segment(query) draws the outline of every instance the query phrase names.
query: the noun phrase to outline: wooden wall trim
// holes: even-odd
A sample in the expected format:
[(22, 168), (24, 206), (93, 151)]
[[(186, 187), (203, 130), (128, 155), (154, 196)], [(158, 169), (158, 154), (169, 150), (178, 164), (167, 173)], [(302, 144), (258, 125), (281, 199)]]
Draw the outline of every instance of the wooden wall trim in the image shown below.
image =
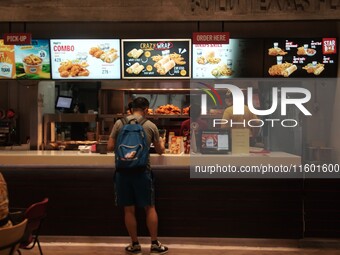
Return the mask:
[(297, 20), (340, 20), (340, 0), (185, 0), (117, 0), (101, 1), (99, 4), (97, 0), (70, 1), (66, 0), (51, 1), (49, 0), (33, 0), (29, 1), (21, 0), (13, 0), (8, 2), (5, 6), (0, 7), (0, 22), (29, 22), (38, 21), (42, 22), (55, 21), (228, 21), (251, 21), (260, 20), (264, 21)]

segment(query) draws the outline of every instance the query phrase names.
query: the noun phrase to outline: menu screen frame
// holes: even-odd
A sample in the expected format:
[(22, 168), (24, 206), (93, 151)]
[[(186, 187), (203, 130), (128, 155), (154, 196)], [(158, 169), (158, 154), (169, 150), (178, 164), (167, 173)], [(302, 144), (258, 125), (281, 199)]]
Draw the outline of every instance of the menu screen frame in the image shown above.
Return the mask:
[(6, 79), (15, 80), (51, 80), (52, 75), (51, 70), (50, 45), (50, 39), (32, 39), (31, 44), (23, 45), (3, 45), (4, 41), (1, 39), (0, 46), (0, 80)]
[[(337, 78), (338, 62), (338, 54), (337, 50), (338, 44), (338, 38), (334, 37), (319, 37), (297, 38), (290, 38), (269, 38), (265, 39), (264, 56), (264, 72), (263, 76), (266, 78), (270, 77), (273, 78), (277, 77), (284, 78)], [(330, 50), (325, 49), (327, 41), (333, 41), (334, 48)]]
[(121, 39), (122, 51), (122, 62), (121, 66), (122, 75), (122, 79), (191, 79), (192, 71), (191, 72), (192, 65), (191, 60), (192, 40), (188, 38), (189, 39)]
[[(120, 59), (121, 55), (121, 39), (50, 39), (51, 60), (52, 72), (52, 79), (57, 80), (112, 80), (121, 79), (121, 63)], [(79, 65), (80, 71), (76, 73), (72, 68), (76, 69), (75, 65)]]

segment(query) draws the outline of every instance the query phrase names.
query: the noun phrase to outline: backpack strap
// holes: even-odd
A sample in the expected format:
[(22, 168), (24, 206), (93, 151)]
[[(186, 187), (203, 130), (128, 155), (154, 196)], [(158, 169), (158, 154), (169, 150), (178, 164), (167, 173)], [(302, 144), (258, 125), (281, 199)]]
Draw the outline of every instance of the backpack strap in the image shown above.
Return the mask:
[(129, 123), (129, 119), (128, 121), (127, 117), (124, 117), (120, 119), (123, 125), (123, 126)]
[(141, 121), (138, 123), (142, 126), (149, 120), (143, 117)]
[(124, 126), (126, 124), (131, 124), (131, 122), (135, 122), (136, 124), (140, 124), (141, 126), (145, 125), (143, 124), (149, 120), (143, 117), (138, 121), (136, 118), (133, 118), (129, 120), (127, 117), (125, 117), (121, 119)]

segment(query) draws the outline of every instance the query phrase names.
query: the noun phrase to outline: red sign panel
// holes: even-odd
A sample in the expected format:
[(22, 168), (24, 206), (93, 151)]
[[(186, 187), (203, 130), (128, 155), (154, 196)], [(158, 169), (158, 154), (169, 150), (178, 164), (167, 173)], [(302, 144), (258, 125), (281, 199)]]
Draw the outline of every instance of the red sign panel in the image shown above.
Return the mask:
[(323, 46), (322, 44), (323, 54), (336, 54), (336, 38), (323, 38), (322, 40)]
[(229, 44), (229, 32), (196, 32), (194, 33), (193, 34), (193, 44)]
[(3, 38), (4, 40), (4, 44), (7, 45), (27, 45), (31, 44), (32, 37), (31, 33), (5, 33)]

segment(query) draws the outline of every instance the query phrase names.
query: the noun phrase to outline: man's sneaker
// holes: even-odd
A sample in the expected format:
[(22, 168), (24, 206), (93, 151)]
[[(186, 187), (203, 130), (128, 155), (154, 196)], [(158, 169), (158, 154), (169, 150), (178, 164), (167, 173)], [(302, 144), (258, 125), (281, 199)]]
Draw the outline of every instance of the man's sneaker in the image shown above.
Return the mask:
[(158, 241), (157, 240), (158, 244), (153, 244), (151, 245), (150, 254), (164, 254), (168, 253), (168, 247), (167, 247), (163, 245)]
[(142, 253), (141, 249), (141, 245), (139, 244), (134, 244), (136, 245), (131, 244), (129, 245), (125, 248), (126, 253), (129, 254), (141, 255)]

